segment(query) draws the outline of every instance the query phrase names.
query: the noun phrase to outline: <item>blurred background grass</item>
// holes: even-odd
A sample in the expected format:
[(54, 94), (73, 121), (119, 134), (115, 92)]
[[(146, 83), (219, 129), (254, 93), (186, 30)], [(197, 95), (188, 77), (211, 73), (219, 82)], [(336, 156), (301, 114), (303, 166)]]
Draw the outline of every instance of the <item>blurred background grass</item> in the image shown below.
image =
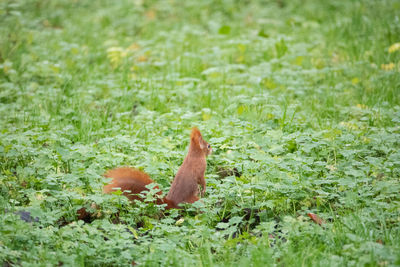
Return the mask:
[[(292, 265), (399, 265), (399, 231), (399, 142), (400, 50), (395, 49), (400, 41), (399, 0), (330, 1), (222, 1), (135, 1), (5, 0), (0, 3), (0, 100), (1, 210), (28, 210), (40, 219), (40, 224), (26, 224), (9, 212), (1, 216), (0, 260), (5, 264), (28, 265), (54, 264), (77, 265), (128, 265), (134, 260), (145, 265)], [(202, 212), (194, 217), (190, 210), (183, 214), (186, 223), (178, 227), (174, 223), (179, 217), (177, 212), (160, 220), (151, 216), (154, 207), (145, 206), (133, 207), (115, 196), (103, 196), (100, 191), (104, 181), (101, 176), (105, 169), (123, 165), (137, 166), (146, 170), (166, 191), (184, 156), (190, 128), (196, 124), (217, 151), (210, 158), (207, 172), (208, 192)], [(101, 216), (91, 224), (76, 221), (75, 210), (92, 202), (99, 204)], [(329, 222), (325, 229), (312, 225), (303, 217), (310, 211), (318, 213)], [(110, 224), (118, 207), (123, 224)], [(127, 225), (139, 233), (138, 239), (125, 230)], [(238, 176), (222, 179), (221, 171)]]

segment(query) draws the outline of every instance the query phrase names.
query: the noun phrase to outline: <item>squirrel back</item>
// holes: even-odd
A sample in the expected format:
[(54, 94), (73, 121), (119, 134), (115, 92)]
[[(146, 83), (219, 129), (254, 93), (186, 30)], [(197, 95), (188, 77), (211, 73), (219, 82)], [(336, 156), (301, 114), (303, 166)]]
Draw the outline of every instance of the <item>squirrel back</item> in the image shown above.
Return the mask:
[[(175, 177), (167, 196), (162, 199), (158, 198), (156, 204), (167, 204), (166, 208), (179, 208), (178, 204), (183, 202), (186, 203), (192, 203), (198, 200), (198, 185), (202, 186), (201, 194), (204, 194), (206, 187), (204, 176), (206, 168), (206, 156), (212, 152), (212, 149), (208, 143), (203, 139), (199, 130), (195, 126), (191, 133), (191, 139), (188, 153), (184, 160)], [(137, 169), (126, 167), (122, 167), (107, 171), (103, 176), (113, 179), (110, 184), (104, 186), (103, 191), (105, 194), (117, 190), (118, 187), (129, 200), (142, 200), (137, 194), (147, 190), (146, 185), (154, 182), (149, 176), (149, 175)], [(157, 194), (162, 195), (161, 190)], [(154, 188), (159, 188), (156, 184)], [(123, 192), (127, 190), (129, 192)]]
[(198, 185), (202, 186), (201, 195), (205, 194), (206, 186), (204, 175), (206, 168), (206, 158), (212, 151), (211, 146), (203, 139), (199, 130), (195, 126), (191, 133), (191, 139), (188, 152), (174, 179), (169, 192), (166, 198), (171, 201), (176, 205), (183, 202), (188, 203), (192, 203), (198, 200)]

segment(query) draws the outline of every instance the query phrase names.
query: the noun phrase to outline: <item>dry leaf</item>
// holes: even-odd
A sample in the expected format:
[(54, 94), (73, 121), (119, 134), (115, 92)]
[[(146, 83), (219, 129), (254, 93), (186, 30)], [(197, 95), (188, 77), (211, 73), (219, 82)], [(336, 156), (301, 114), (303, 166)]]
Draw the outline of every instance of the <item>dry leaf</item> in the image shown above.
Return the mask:
[(308, 213), (307, 215), (316, 223), (320, 225), (324, 224), (326, 222), (322, 219), (317, 215), (313, 213)]

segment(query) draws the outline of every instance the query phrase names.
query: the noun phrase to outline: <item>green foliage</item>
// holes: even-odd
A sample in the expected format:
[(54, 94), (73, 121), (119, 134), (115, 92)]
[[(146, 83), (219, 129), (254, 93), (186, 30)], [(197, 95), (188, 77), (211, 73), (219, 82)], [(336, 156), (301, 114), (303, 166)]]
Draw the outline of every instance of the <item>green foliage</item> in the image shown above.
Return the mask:
[[(134, 262), (146, 266), (271, 266), (305, 265), (310, 266), (400, 266), (400, 45), (399, 2), (395, 0), (331, 1), (215, 1), (135, 1), (5, 0), (0, 3), (0, 186), (0, 263), (4, 265), (129, 266)], [(154, 205), (154, 192), (146, 195), (146, 201), (131, 205), (121, 192), (103, 196), (101, 187), (109, 181), (101, 175), (108, 169), (125, 165), (138, 167), (149, 173), (165, 194), (185, 155), (191, 126), (198, 126), (215, 151), (208, 159), (206, 195), (202, 200), (179, 211), (165, 212), (164, 207)], [(84, 207), (95, 215), (91, 222), (78, 221), (76, 211)], [(326, 222), (320, 226), (307, 217), (308, 213), (317, 214)], [(19, 211), (31, 212), (33, 223), (20, 220)]]

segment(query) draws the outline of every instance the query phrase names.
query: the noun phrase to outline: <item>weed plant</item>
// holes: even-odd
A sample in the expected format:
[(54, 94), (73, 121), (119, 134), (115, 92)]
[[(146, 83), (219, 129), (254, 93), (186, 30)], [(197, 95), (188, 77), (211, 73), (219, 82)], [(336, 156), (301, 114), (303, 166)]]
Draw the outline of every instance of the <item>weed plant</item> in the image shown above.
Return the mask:
[[(328, 1), (306, 0), (206, 0), (202, 1), (108, 0), (2, 0), (0, 6), (0, 261), (3, 266), (129, 266), (133, 263), (147, 266), (400, 266), (400, 2), (395, 0)], [(143, 169), (167, 192), (173, 178), (185, 155), (191, 126), (198, 126), (215, 151), (209, 158), (206, 174), (207, 192), (202, 200), (179, 211), (166, 212), (149, 201), (132, 205), (120, 194), (102, 195), (102, 186), (109, 181), (101, 176), (107, 169), (127, 165)], [(85, 222), (77, 219), (76, 211), (84, 206), (95, 214), (95, 220)], [(308, 216), (311, 212), (325, 220), (322, 225), (316, 224)], [(30, 212), (32, 223), (21, 220), (20, 212)]]

